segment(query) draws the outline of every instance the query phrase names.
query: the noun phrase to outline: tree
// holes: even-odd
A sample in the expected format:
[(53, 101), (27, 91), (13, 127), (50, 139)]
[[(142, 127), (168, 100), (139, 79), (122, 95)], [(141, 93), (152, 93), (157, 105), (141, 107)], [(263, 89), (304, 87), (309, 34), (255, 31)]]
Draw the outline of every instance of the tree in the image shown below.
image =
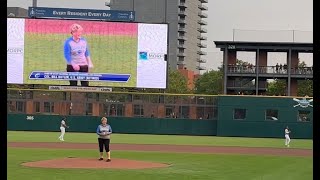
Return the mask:
[(307, 67), (307, 63), (306, 65), (305, 61), (302, 61), (302, 63), (299, 59), (298, 61), (298, 67), (302, 68)]
[(248, 62), (240, 60), (241, 59), (237, 59), (236, 61), (236, 65), (243, 66), (247, 66), (250, 64)]
[[(299, 96), (303, 96), (307, 95), (309, 96), (313, 96), (313, 81), (308, 79), (304, 80), (299, 80), (298, 83), (298, 90), (297, 95)], [(303, 68), (307, 67), (307, 63), (306, 65), (305, 61), (300, 61), (300, 60), (299, 58), (298, 66), (299, 68)]]
[(222, 94), (223, 92), (223, 74), (220, 70), (216, 71), (217, 70), (212, 70), (206, 72), (197, 79), (195, 83), (195, 92), (199, 94), (206, 94), (215, 95)]
[(298, 90), (297, 95), (299, 96), (303, 96), (307, 95), (311, 97), (313, 96), (313, 81), (308, 79), (304, 80), (298, 81)]
[(168, 93), (174, 93), (183, 94), (190, 93), (190, 90), (188, 88), (187, 83), (188, 85), (187, 81), (186, 77), (185, 77), (177, 70), (169, 70), (168, 75), (168, 87), (166, 91)]
[(273, 81), (268, 83), (268, 86), (266, 94), (269, 95), (276, 95), (278, 96), (287, 94), (286, 93), (287, 88), (286, 81), (286, 80), (281, 79), (277, 79)]

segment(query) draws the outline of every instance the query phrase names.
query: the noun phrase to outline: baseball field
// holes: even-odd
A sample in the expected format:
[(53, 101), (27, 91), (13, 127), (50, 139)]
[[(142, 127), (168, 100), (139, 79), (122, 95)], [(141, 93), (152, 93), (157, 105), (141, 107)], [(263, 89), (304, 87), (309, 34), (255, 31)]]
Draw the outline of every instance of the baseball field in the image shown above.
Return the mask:
[[(54, 180), (75, 179), (79, 180), (96, 179), (115, 179), (120, 180), (133, 179), (184, 179), (251, 180), (273, 180), (277, 179), (286, 180), (308, 180), (313, 178), (313, 165), (312, 140), (292, 139), (290, 148), (284, 147), (284, 139), (260, 138), (223, 137), (193, 136), (155, 135), (112, 134), (111, 151), (112, 162), (98, 162), (97, 137), (95, 133), (66, 133), (64, 142), (58, 141), (59, 132), (40, 132), (8, 131), (8, 179), (13, 180), (27, 179), (38, 180)], [(163, 166), (149, 168), (158, 163)], [(150, 163), (149, 167), (141, 165)], [(71, 164), (77, 162), (81, 164)]]
[(68, 85), (69, 81), (30, 80), (28, 78), (32, 71), (66, 71), (66, 62), (64, 58), (63, 51), (64, 41), (71, 36), (69, 32), (70, 25), (74, 23), (79, 23), (84, 27), (83, 37), (87, 40), (90, 51), (91, 57), (94, 67), (89, 71), (93, 73), (110, 73), (131, 74), (130, 80), (126, 83), (122, 83), (90, 82), (90, 85), (95, 86), (131, 87), (136, 87), (137, 55), (137, 43), (138, 39), (137, 35), (136, 24), (108, 24), (101, 22), (65, 21), (55, 20), (34, 20), (26, 20), (24, 65), (24, 83), (41, 84), (47, 84)]

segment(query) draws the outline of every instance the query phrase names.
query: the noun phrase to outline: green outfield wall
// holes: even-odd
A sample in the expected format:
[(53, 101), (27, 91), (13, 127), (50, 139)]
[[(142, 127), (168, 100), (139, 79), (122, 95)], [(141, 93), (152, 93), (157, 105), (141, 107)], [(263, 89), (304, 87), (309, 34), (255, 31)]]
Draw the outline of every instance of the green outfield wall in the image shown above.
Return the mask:
[[(297, 138), (311, 139), (313, 132), (313, 106), (302, 107), (290, 97), (260, 97), (256, 96), (252, 97), (246, 96), (219, 96), (217, 104), (218, 110), (218, 118), (214, 120), (210, 119), (183, 119), (161, 118), (120, 117), (108, 117), (109, 122), (115, 133), (155, 134), (199, 135), (220, 136), (258, 137), (269, 137), (284, 138), (284, 128), (288, 125), (292, 132), (290, 137)], [(59, 131), (60, 123), (62, 116), (56, 115), (20, 114), (8, 113), (7, 130), (28, 131)], [(67, 122), (70, 127), (67, 131), (76, 132), (95, 132), (97, 126), (100, 122), (101, 117), (93, 116), (67, 116)], [(312, 105), (312, 101), (311, 103), (306, 105)]]
[[(222, 136), (234, 136), (257, 137), (284, 137), (284, 129), (287, 125), (292, 131), (291, 136), (293, 138), (312, 138), (313, 112), (313, 108), (309, 107), (303, 108), (299, 106), (295, 107), (298, 103), (291, 98), (261, 97), (231, 96), (224, 96), (218, 98), (218, 116), (217, 135)], [(236, 111), (240, 112), (240, 114), (245, 110), (245, 116), (238, 115), (236, 118)], [(270, 115), (277, 116), (272, 118)], [(267, 111), (270, 113), (267, 116)], [(306, 116), (306, 119), (301, 118)]]
[[(197, 135), (217, 135), (217, 120), (202, 120), (180, 119), (169, 119), (147, 118), (137, 118), (115, 117), (108, 117), (108, 123), (112, 126), (113, 132), (118, 133), (152, 134), (164, 134)], [(53, 115), (35, 115), (13, 114), (8, 114), (8, 130), (27, 131), (60, 131), (59, 127), (60, 127), (61, 116)], [(101, 117), (85, 116), (67, 116), (67, 124), (71, 127), (67, 130), (73, 132), (95, 132), (98, 125), (99, 125)]]

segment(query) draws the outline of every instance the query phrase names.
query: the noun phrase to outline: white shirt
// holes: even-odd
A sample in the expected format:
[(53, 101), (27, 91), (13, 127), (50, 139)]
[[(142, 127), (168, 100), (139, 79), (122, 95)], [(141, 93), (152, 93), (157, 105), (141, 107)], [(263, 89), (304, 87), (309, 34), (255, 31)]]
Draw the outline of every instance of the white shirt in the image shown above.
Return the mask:
[(285, 129), (285, 135), (289, 135), (289, 133), (290, 133), (288, 129)]
[(61, 122), (61, 127), (65, 127), (62, 125), (65, 125), (65, 121), (63, 119)]

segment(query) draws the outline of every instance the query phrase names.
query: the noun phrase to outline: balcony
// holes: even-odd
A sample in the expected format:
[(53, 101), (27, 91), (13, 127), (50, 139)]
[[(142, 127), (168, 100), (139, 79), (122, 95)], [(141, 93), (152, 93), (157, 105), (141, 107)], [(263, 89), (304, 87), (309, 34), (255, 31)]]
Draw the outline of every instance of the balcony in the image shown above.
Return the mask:
[(207, 14), (203, 12), (199, 12), (198, 15), (202, 18), (207, 18), (209, 16)]
[(180, 48), (185, 49), (185, 45), (183, 44), (178, 44), (177, 47)]
[(187, 4), (183, 2), (180, 2), (179, 5), (179, 7), (187, 8)]
[(197, 42), (197, 46), (201, 48), (207, 48), (207, 45), (206, 44), (198, 43)]
[(177, 21), (179, 22), (177, 23), (182, 24), (186, 24), (186, 20), (185, 19), (181, 19)]
[(206, 63), (206, 60), (201, 58), (197, 58), (197, 62), (202, 63)]
[(201, 33), (207, 33), (207, 29), (203, 28), (198, 28), (198, 31)]
[(208, 3), (208, 0), (200, 0), (201, 3)]
[(200, 36), (202, 35), (196, 37), (199, 39), (202, 40), (207, 40), (207, 37), (205, 36)]
[(178, 13), (179, 16), (184, 16), (182, 17), (186, 16), (186, 11), (182, 10), (181, 9)]
[(200, 66), (200, 65), (196, 67), (196, 69), (201, 70), (205, 70), (207, 69), (203, 66)]
[(203, 51), (199, 50), (201, 51), (197, 51), (197, 54), (202, 55), (207, 55), (207, 53)]
[(297, 67), (299, 68), (295, 67), (297, 68), (291, 68), (291, 75), (313, 75), (313, 67), (299, 67), (301, 68)]
[(188, 39), (184, 36), (178, 36), (178, 40), (182, 40), (186, 41)]
[(203, 20), (198, 20), (198, 24), (203, 25), (207, 25), (207, 22)]
[[(282, 74), (287, 75), (289, 73), (287, 67), (288, 66), (285, 66), (280, 69), (279, 67), (273, 66), (262, 66), (258, 67), (259, 74), (277, 74), (281, 75)], [(313, 67), (293, 67), (295, 68), (291, 68), (290, 74), (292, 75), (290, 76), (296, 76), (294, 75), (300, 76), (307, 75), (305, 76), (312, 75), (313, 77)]]
[(185, 53), (179, 52), (178, 52), (177, 56), (180, 57), (185, 57), (187, 55)]
[[(257, 68), (256, 66), (252, 65), (243, 66), (237, 65), (228, 65), (227, 72), (230, 74), (237, 74), (235, 75), (244, 74), (251, 74), (255, 76), (256, 74), (256, 70), (258, 70), (259, 76), (272, 77), (288, 77), (288, 71), (287, 67), (281, 69), (276, 67), (277, 66), (261, 66)], [(290, 73), (292, 78), (313, 78), (313, 67), (304, 67), (298, 68), (300, 67), (294, 67), (296, 68), (291, 68), (291, 69)]]
[(256, 73), (256, 69), (255, 66), (248, 66), (232, 65), (228, 65), (228, 67), (227, 72), (230, 73), (241, 73), (250, 74), (254, 74)]
[(208, 7), (202, 4), (197, 6), (199, 7), (198, 8), (202, 10), (208, 10)]
[(186, 32), (185, 28), (180, 28), (182, 27), (178, 28), (178, 31), (181, 32)]

